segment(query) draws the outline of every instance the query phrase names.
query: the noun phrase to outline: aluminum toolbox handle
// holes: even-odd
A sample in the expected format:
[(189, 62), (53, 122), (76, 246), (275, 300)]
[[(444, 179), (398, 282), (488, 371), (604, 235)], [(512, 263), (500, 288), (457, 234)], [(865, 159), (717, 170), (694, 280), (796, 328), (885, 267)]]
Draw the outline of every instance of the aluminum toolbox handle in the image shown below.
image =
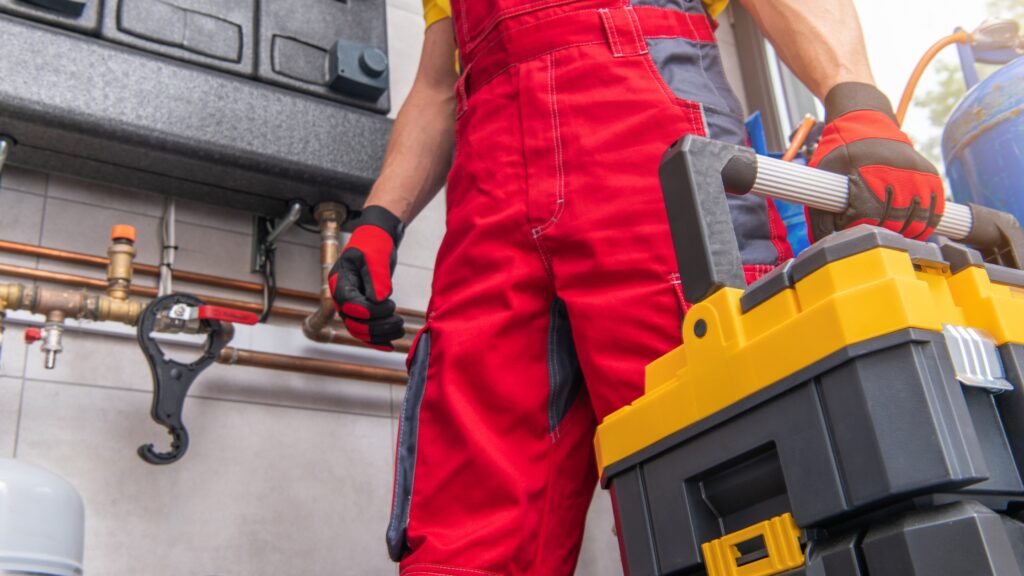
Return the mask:
[[(755, 156), (754, 182), (749, 192), (762, 197), (783, 200), (830, 212), (837, 213), (845, 211), (848, 205), (849, 181), (845, 176), (763, 156)], [(971, 208), (964, 205), (947, 202), (944, 215), (936, 228), (936, 232), (953, 240), (964, 240), (970, 235), (973, 219)], [(728, 164), (724, 170), (730, 170)]]

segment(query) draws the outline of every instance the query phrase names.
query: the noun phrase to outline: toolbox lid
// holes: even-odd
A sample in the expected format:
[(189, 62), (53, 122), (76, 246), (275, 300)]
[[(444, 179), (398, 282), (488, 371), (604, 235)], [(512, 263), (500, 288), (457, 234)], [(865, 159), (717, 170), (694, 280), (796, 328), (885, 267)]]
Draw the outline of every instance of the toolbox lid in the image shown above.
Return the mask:
[(831, 263), (877, 248), (887, 248), (909, 253), (911, 260), (932, 262), (945, 265), (942, 251), (937, 245), (908, 239), (899, 234), (886, 229), (867, 225), (860, 225), (831, 235), (812, 245), (797, 257), (778, 267), (751, 285), (745, 292), (741, 299), (741, 308), (744, 313), (748, 312), (782, 291)]
[(835, 233), (817, 242), (798, 256), (792, 267), (792, 282), (798, 282), (829, 264), (876, 248), (887, 248), (907, 252), (913, 261), (925, 261), (944, 264), (941, 252), (937, 245), (908, 239), (897, 233), (886, 229), (867, 225), (861, 225), (853, 228)]

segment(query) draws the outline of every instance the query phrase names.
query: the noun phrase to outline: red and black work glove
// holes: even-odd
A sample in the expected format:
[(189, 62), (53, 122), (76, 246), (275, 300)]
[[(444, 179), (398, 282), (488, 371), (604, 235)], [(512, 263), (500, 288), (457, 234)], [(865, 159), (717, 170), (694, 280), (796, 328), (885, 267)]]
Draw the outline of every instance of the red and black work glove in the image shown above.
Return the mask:
[(397, 263), (397, 249), (404, 231), (404, 225), (398, 217), (382, 206), (369, 206), (363, 210), (358, 224), (329, 274), (329, 286), (338, 310), (350, 334), (374, 348), (387, 351), (395, 349), (392, 342), (404, 336), (403, 319), (396, 314), (396, 304), (390, 299), (392, 292), (392, 276)]
[(852, 82), (837, 85), (826, 96), (825, 103), (827, 114), (826, 125), (810, 166), (845, 175), (850, 178), (849, 208), (843, 213), (834, 214), (812, 209), (808, 209), (808, 224), (812, 241), (822, 238), (833, 232), (861, 224), (881, 226), (913, 239), (926, 240), (933, 232), (943, 214), (945, 203), (943, 185), (935, 167), (915, 150), (909, 138), (901, 131), (888, 99), (873, 85)]

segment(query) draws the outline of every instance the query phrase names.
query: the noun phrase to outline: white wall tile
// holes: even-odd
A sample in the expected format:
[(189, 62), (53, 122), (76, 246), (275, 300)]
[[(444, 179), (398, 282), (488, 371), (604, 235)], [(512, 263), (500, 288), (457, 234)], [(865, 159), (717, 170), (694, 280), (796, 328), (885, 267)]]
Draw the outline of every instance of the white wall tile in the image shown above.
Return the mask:
[(40, 195), (45, 195), (47, 185), (48, 175), (45, 173), (10, 165), (6, 165), (0, 175), (0, 188), (15, 190)]
[(387, 7), (402, 10), (421, 18), (422, 18), (423, 3), (422, 0), (387, 0)]
[(215, 365), (204, 371), (193, 387), (193, 396), (212, 398), (232, 398), (244, 401), (280, 406), (300, 407), (327, 411), (391, 417), (391, 386), (387, 384), (236, 366)]
[[(0, 239), (10, 241), (36, 245), (39, 241), (43, 218), (43, 208), (45, 199), (41, 196), (0, 188)], [(0, 252), (0, 262), (7, 264), (30, 267), (35, 267), (36, 257)]]
[(243, 211), (179, 198), (175, 200), (177, 222), (183, 222), (195, 224), (251, 235), (253, 215)]
[(8, 377), (19, 378), (23, 376), (25, 371), (27, 354), (27, 346), (24, 340), (24, 327), (6, 323), (3, 335), (3, 344), (0, 353), (0, 377)]
[(44, 199), (40, 196), (8, 189), (0, 189), (0, 237), (5, 240), (38, 245), (42, 223)]
[(47, 198), (43, 225), (42, 246), (105, 256), (110, 240), (111, 228), (117, 224), (126, 224), (135, 226), (137, 230), (137, 258), (140, 262), (151, 263), (159, 262), (161, 248), (160, 217), (132, 213), (55, 198)]
[(15, 441), (17, 433), (18, 415), (20, 411), (22, 384), (21, 378), (10, 378), (0, 377), (0, 458), (9, 458), (14, 456)]
[(432, 269), (422, 268), (399, 264), (396, 268), (394, 279), (394, 299), (398, 306), (421, 311), (425, 311), (429, 302), (433, 273)]
[(409, 10), (393, 7), (390, 2), (387, 9), (388, 29), (388, 42), (389, 60), (391, 64), (390, 77), (392, 111), (389, 115), (393, 119), (410, 91), (418, 67), (424, 34), (424, 22), (421, 14), (416, 14)]
[(43, 352), (38, 344), (29, 348), (25, 362), (25, 373), (28, 378), (63, 383), (147, 391), (152, 390), (151, 375), (143, 355), (136, 341), (128, 339), (113, 338), (83, 333), (68, 329), (63, 336), (63, 351), (58, 356), (55, 368), (51, 370), (45, 369)]
[(408, 227), (399, 250), (399, 262), (404, 264), (433, 269), (438, 251), (445, 231), (446, 213), (446, 202), (444, 190), (431, 202), (424, 209)]
[(177, 252), (175, 265), (183, 269), (208, 273), (247, 281), (256, 282), (260, 280), (259, 276), (250, 272), (251, 257), (251, 237), (246, 234), (183, 222), (177, 222), (177, 243), (179, 247)]
[(576, 572), (577, 576), (622, 576), (622, 567), (617, 538), (614, 531), (615, 525), (610, 496), (608, 492), (598, 488), (596, 492), (588, 515), (583, 546)]
[(59, 198), (89, 204), (106, 208), (138, 213), (150, 216), (161, 216), (164, 208), (164, 197), (154, 193), (122, 188), (106, 184), (54, 174), (49, 177), (47, 196), (51, 198)]
[(322, 267), (320, 263), (320, 248), (315, 246), (306, 246), (290, 243), (282, 243), (277, 246), (275, 263), (277, 275), (278, 286), (318, 293), (322, 285)]
[(395, 574), (386, 554), (383, 535), (388, 521), (392, 459), (389, 437), (390, 419), (212, 401), (200, 399), (189, 404), (191, 447), (181, 462), (157, 468), (143, 463), (134, 452), (139, 443), (156, 440), (158, 448), (166, 447), (168, 440), (148, 418), (149, 396), (138, 392), (27, 382), (18, 447), (18, 457), (44, 466), (66, 477), (83, 494), (87, 516), (85, 567), (89, 574), (165, 576), (228, 574), (267, 576), (286, 574)]

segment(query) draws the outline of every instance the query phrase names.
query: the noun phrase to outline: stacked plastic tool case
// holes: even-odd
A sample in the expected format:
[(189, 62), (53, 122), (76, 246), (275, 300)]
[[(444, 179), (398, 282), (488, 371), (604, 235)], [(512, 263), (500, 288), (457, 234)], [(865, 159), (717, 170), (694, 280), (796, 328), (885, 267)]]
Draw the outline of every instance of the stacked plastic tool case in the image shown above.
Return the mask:
[(612, 490), (624, 564), (630, 575), (707, 574), (713, 576), (963, 576), (1024, 574), (1024, 526), (1016, 518), (1024, 504), (1024, 272), (983, 262), (980, 253), (957, 243), (927, 244), (867, 225), (835, 234), (749, 287), (722, 280), (721, 267), (739, 263), (719, 173), (732, 147), (695, 139), (667, 155), (662, 174), (673, 233), (687, 234), (703, 221), (702, 240), (679, 259), (701, 299), (684, 318), (683, 345), (648, 366), (645, 396), (607, 418), (598, 429), (597, 448), (604, 486)]
[(9, 162), (269, 213), (277, 213), (289, 198), (302, 198), (312, 203), (329, 200), (358, 204), (377, 174), (391, 123), (385, 116), (390, 109), (385, 0), (0, 0), (0, 135), (15, 141)]

